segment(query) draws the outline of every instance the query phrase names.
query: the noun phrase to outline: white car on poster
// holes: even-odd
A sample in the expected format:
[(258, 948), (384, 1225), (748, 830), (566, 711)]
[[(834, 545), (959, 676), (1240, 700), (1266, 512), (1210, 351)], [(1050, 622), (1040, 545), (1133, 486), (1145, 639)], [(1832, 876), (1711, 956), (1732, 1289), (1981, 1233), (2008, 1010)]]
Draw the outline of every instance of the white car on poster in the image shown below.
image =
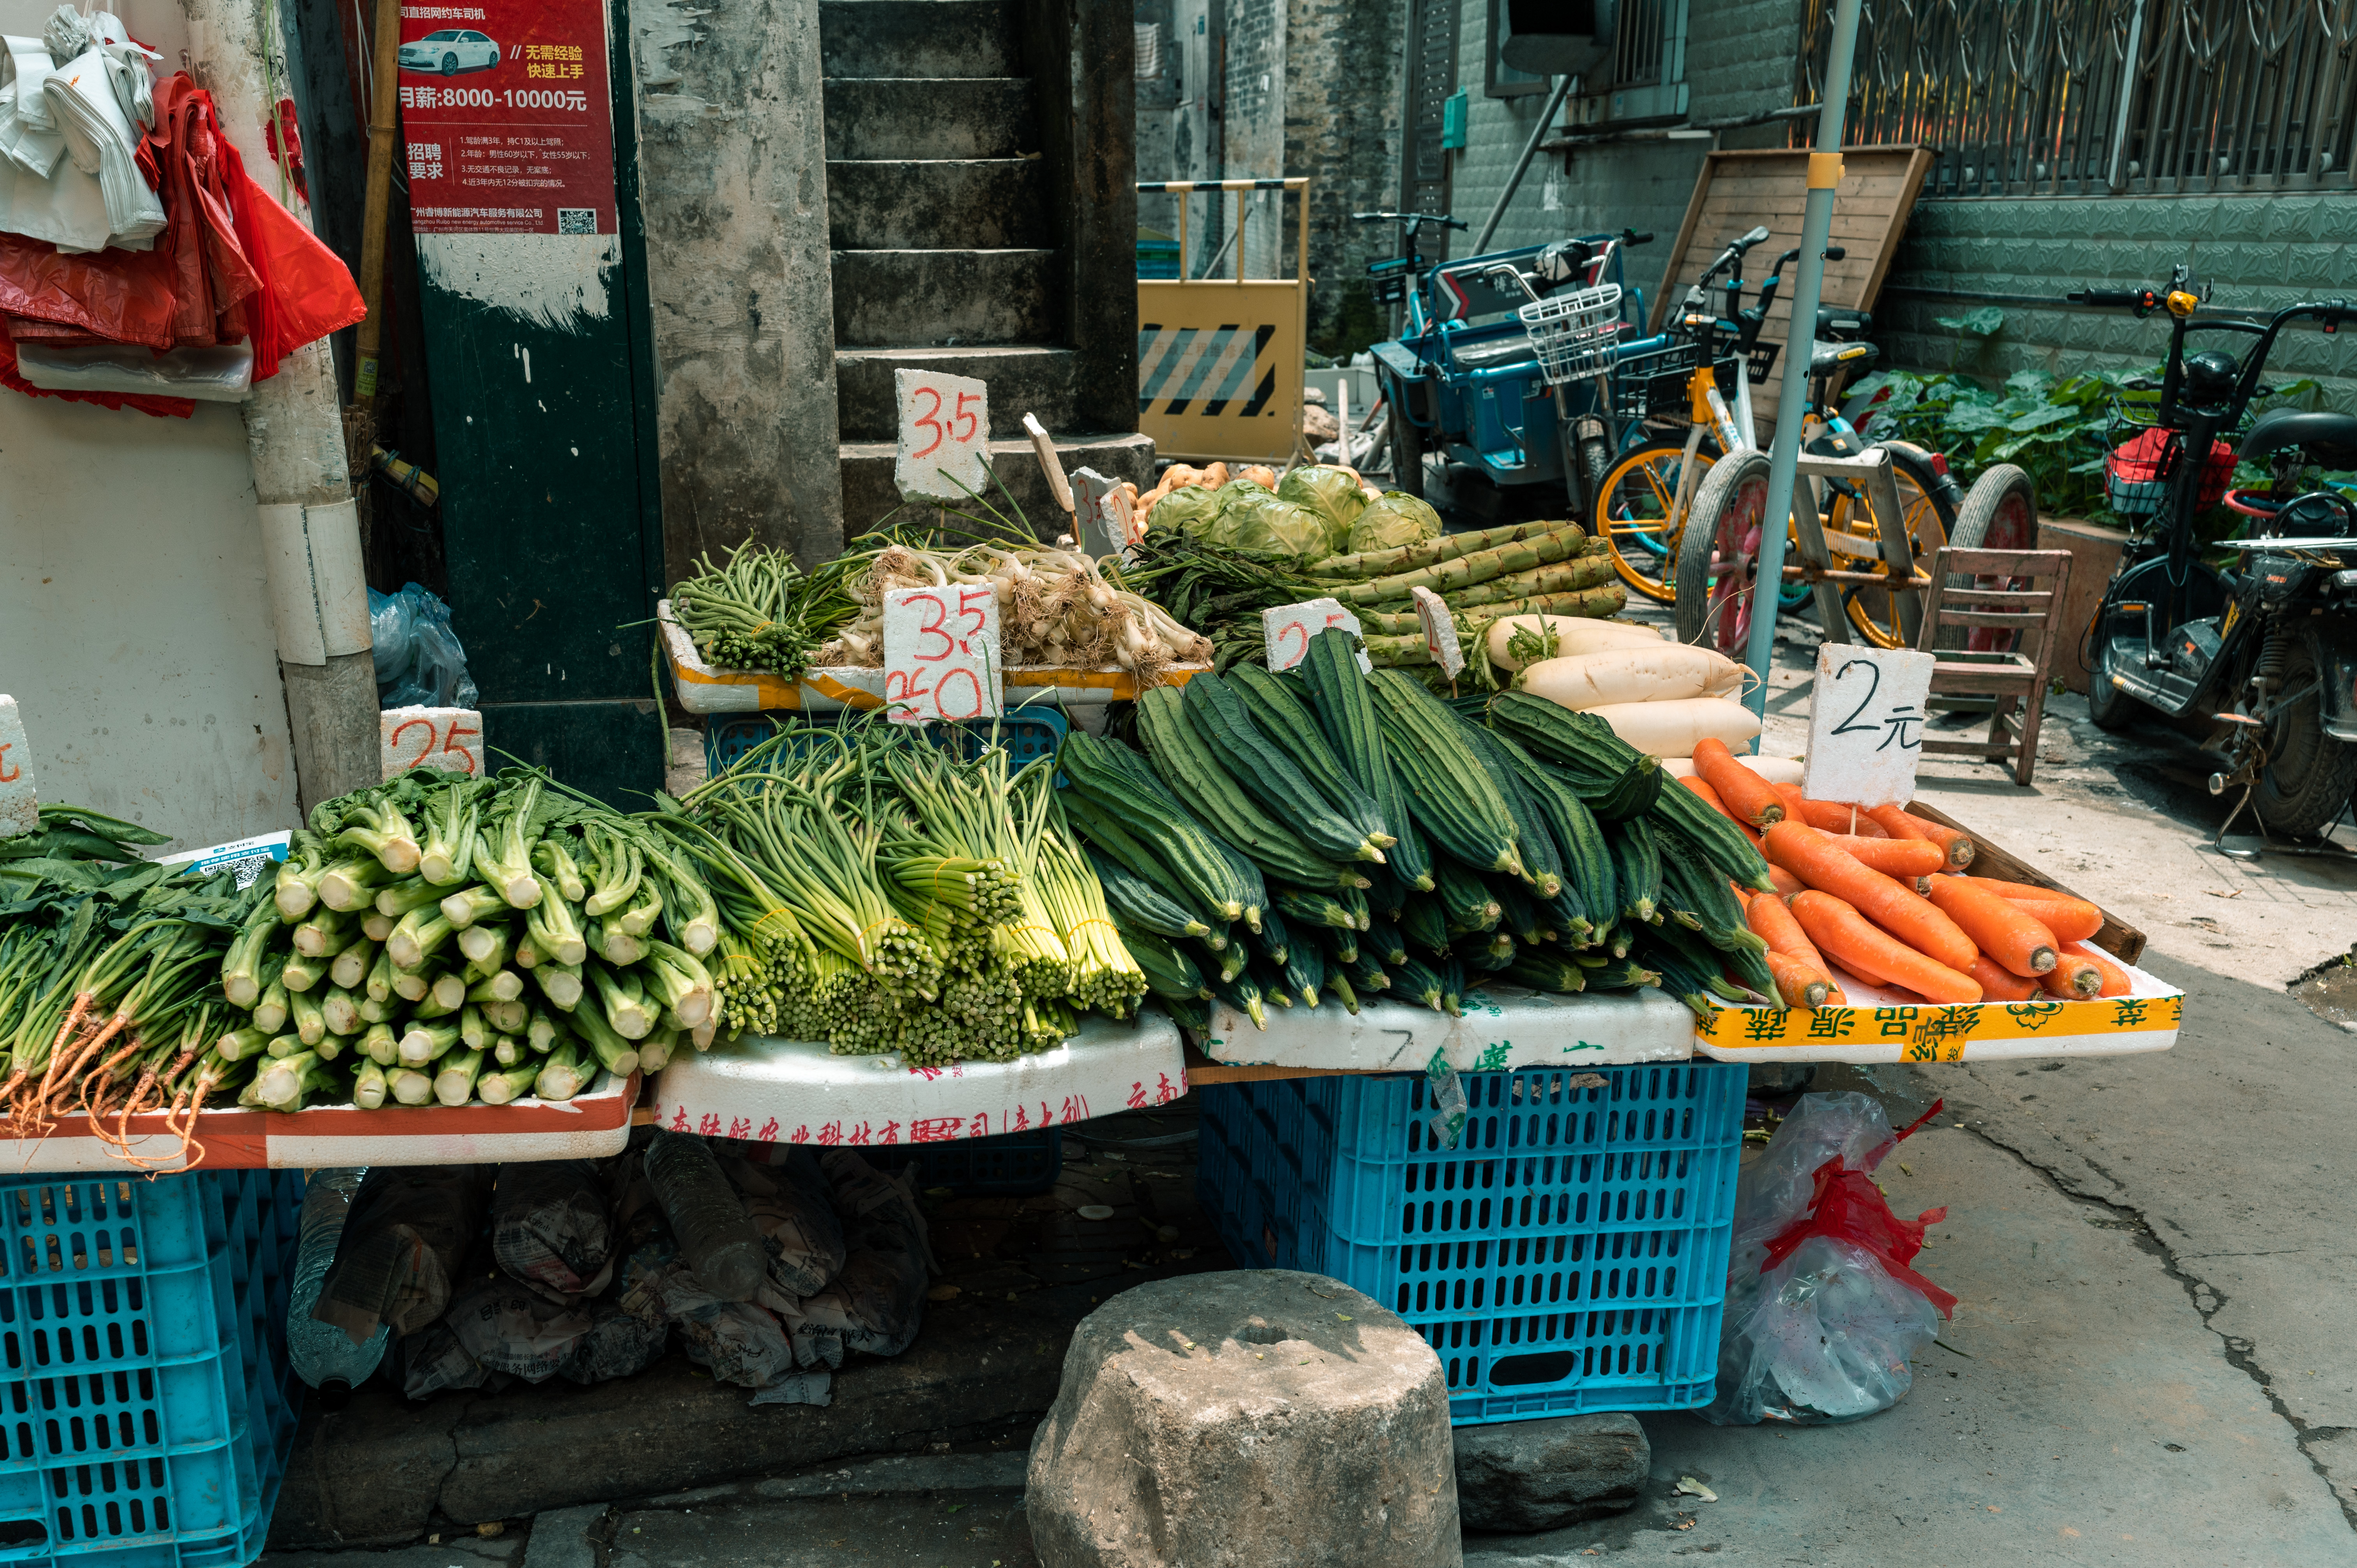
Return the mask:
[(399, 69), (404, 71), (437, 73), (446, 76), (496, 68), (500, 59), (500, 46), (479, 30), (444, 28), (399, 47)]

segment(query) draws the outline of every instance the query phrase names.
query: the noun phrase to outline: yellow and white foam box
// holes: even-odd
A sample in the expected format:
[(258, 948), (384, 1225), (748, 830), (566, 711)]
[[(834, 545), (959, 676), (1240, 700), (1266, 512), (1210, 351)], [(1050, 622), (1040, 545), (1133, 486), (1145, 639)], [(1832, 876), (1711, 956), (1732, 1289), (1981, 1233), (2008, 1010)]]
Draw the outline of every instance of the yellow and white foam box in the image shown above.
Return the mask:
[[(705, 662), (674, 617), (669, 599), (658, 602), (658, 624), (667, 663), (683, 706), (694, 714), (732, 714), (767, 711), (831, 713), (849, 708), (870, 709), (882, 707), (885, 671), (879, 667), (813, 667), (798, 683), (773, 673), (718, 669)], [(1135, 700), (1139, 689), (1135, 672), (1118, 668), (1092, 669), (1011, 666), (1002, 672), (1009, 708), (1038, 703), (1065, 708), (1100, 708), (1118, 700)], [(1164, 684), (1179, 684), (1211, 667), (1205, 665), (1175, 665), (1165, 674)]]
[(2123, 964), (2133, 983), (2126, 996), (2065, 1002), (2044, 996), (2027, 1002), (1938, 1004), (1843, 977), (1849, 1004), (1812, 1010), (1739, 1005), (1722, 1008), (1695, 1030), (1698, 1052), (1721, 1060), (1857, 1063), (1921, 1062), (2135, 1054), (2169, 1049), (2178, 1037), (2185, 993), (2146, 972)]
[(1216, 1006), (1202, 1050), (1223, 1064), (1379, 1072), (1424, 1071), (1437, 1054), (1458, 1071), (1501, 1071), (1537, 1067), (1622, 1065), (1690, 1059), (1695, 1050), (1693, 1014), (1657, 989), (1563, 995), (1487, 983), (1469, 991), (1456, 1018), (1425, 1006), (1362, 995), (1355, 1015), (1330, 999), (1315, 1009), (1266, 1007), (1267, 1029), (1257, 1029), (1247, 1015), (1223, 1003)]

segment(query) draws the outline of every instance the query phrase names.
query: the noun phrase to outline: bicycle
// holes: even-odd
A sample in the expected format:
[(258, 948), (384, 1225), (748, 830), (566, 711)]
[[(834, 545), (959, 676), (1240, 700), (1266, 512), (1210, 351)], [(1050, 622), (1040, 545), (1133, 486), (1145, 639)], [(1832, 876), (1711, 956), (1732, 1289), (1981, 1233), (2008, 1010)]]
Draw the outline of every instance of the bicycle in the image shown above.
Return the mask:
[[(1758, 342), (1787, 266), (1800, 258), (1797, 248), (1781, 253), (1748, 307), (1739, 266), (1744, 254), (1768, 237), (1763, 226), (1732, 242), (1687, 292), (1675, 327), (1684, 340), (1648, 355), (1624, 354), (1615, 371), (1615, 412), (1632, 421), (1630, 440), (1673, 419), (1682, 404), (1689, 427), (1683, 442), (1629, 446), (1603, 482), (1598, 516), (1623, 582), (1649, 599), (1676, 605), (1681, 640), (1713, 639), (1723, 650), (1740, 651), (1749, 636), (1749, 582), (1764, 527), (1769, 459), (1753, 438), (1749, 389), (1770, 372), (1780, 348)], [(1817, 456), (1850, 457), (1876, 446), (1889, 453), (1908, 535), (1918, 555), (1944, 543), (1958, 505), (1958, 489), (1939, 456), (1906, 443), (1867, 440), (1829, 401), (1834, 381), (1870, 364), (1878, 350), (1863, 339), (1873, 320), (1864, 310), (1821, 306), (1812, 339), (1811, 393), (1802, 411), (1803, 450)], [(1819, 519), (1831, 553), (1880, 562), (1880, 532), (1862, 489), (1846, 479), (1834, 479)], [(1901, 645), (1888, 593), (1853, 587), (1845, 596), (1845, 614), (1862, 639), (1880, 646)], [(1793, 611), (1808, 602), (1813, 589), (1796, 570), (1779, 591), (1780, 610)], [(1707, 311), (1707, 287), (1725, 271), (1725, 314)], [(1691, 536), (1685, 524), (1695, 515), (1714, 519), (1707, 535)], [(1721, 336), (1732, 336), (1734, 353), (1723, 358), (1715, 350)], [(1731, 405), (1720, 387), (1722, 379), (1735, 390)], [(1827, 260), (1843, 259), (1838, 246), (1827, 248)]]

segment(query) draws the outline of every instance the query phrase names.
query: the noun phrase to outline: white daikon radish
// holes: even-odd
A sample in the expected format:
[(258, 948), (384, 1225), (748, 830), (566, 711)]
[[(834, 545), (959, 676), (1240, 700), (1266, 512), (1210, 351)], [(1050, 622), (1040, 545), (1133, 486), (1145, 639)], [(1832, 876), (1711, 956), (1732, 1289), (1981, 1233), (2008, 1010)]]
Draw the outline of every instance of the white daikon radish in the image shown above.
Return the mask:
[(1706, 696), (1738, 698), (1743, 688), (1744, 667), (1711, 650), (1671, 642), (1658, 642), (1648, 648), (1629, 647), (1540, 661), (1525, 668), (1518, 683), (1523, 690), (1570, 709), (1583, 711), (1609, 704), (1662, 701)]
[(1699, 738), (1717, 738), (1733, 749), (1745, 745), (1762, 729), (1760, 720), (1739, 703), (1718, 697), (1695, 697), (1687, 699), (1609, 704), (1587, 710), (1608, 723), (1618, 736), (1639, 750), (1657, 757), (1690, 757)]
[[(1736, 754), (1735, 760), (1757, 773), (1770, 783), (1800, 784), (1804, 766), (1801, 759)], [(1671, 778), (1677, 779), (1694, 777), (1696, 771), (1690, 757), (1666, 757), (1661, 759), (1661, 767)]]
[(1563, 616), (1517, 615), (1491, 622), (1487, 633), (1487, 647), (1491, 662), (1511, 671), (1522, 669), (1525, 661), (1511, 655), (1508, 645), (1518, 629), (1542, 635), (1544, 628), (1551, 628), (1557, 637), (1556, 657), (1567, 657), (1620, 648), (1662, 646), (1666, 640), (1656, 628), (1634, 623)]

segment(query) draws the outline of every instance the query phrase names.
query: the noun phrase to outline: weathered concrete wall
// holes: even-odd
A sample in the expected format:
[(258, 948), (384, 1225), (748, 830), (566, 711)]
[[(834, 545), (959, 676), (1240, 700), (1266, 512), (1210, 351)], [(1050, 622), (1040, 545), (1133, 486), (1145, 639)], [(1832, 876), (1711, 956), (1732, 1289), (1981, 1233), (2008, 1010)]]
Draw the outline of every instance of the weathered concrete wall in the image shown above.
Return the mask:
[(1287, 17), (1285, 173), (1309, 177), (1310, 342), (1323, 353), (1345, 356), (1388, 334), (1368, 295), (1364, 274), (1368, 262), (1394, 253), (1395, 227), (1353, 223), (1350, 213), (1395, 208), (1402, 156), (1401, 129), (1405, 0), (1289, 0)]
[(816, 562), (841, 550), (842, 528), (818, 0), (630, 0), (649, 277), (657, 368), (666, 579), (674, 581), (701, 551), (721, 551), (750, 536)]

